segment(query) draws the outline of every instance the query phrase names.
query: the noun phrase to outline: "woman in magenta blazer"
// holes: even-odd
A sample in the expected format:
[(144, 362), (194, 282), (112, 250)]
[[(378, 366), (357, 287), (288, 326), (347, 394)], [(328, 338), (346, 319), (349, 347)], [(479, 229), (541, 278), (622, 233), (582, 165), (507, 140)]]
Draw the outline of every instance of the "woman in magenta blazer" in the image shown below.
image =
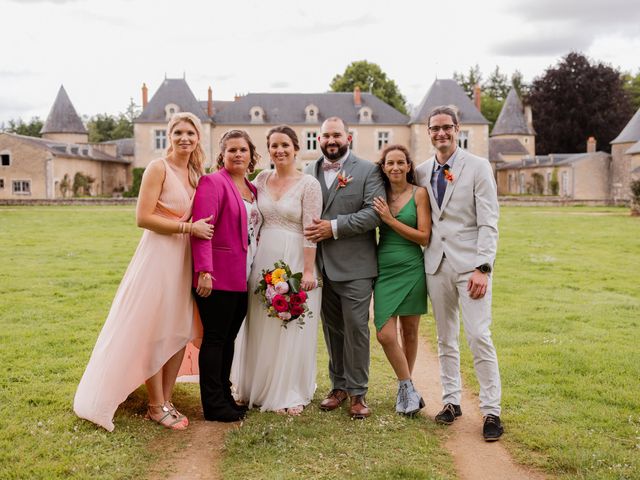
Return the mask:
[(231, 130), (222, 137), (217, 162), (219, 170), (201, 178), (196, 191), (193, 207), (193, 221), (211, 216), (211, 222), (215, 228), (213, 237), (209, 240), (192, 238), (192, 251), (194, 267), (193, 287), (203, 326), (203, 339), (199, 354), (200, 388), (205, 420), (231, 422), (243, 419), (246, 408), (238, 406), (231, 395), (229, 378), (234, 352), (234, 342), (247, 311), (247, 278), (255, 250), (261, 218), (257, 209), (256, 189), (246, 178), (247, 171), (252, 171), (259, 158), (255, 147), (248, 134), (241, 130)]

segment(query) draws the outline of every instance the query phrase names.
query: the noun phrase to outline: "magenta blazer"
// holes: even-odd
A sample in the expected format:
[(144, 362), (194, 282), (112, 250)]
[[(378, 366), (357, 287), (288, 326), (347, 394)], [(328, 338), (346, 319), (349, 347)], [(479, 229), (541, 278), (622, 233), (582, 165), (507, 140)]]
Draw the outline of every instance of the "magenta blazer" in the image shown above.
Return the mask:
[[(197, 286), (198, 272), (210, 272), (213, 278), (213, 290), (247, 292), (246, 261), (248, 242), (247, 213), (242, 198), (229, 173), (223, 168), (217, 172), (201, 177), (195, 195), (193, 206), (193, 221), (212, 216), (210, 223), (216, 228), (211, 240), (204, 240), (192, 236), (191, 241), (194, 270), (193, 287)], [(256, 188), (249, 182), (245, 180), (252, 192), (257, 196)]]

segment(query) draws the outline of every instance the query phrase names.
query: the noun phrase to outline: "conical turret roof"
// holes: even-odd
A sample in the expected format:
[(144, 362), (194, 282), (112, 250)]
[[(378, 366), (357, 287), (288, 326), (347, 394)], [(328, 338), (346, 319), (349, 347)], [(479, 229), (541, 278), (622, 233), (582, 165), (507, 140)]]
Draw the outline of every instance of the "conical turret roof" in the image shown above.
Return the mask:
[(515, 89), (511, 88), (491, 133), (491, 136), (516, 134), (517, 135), (533, 135), (534, 133), (527, 123), (524, 114), (522, 104)]
[(86, 134), (88, 133), (67, 94), (63, 86), (61, 86), (45, 123), (40, 133), (44, 134), (49, 133), (71, 133)]
[(635, 142), (640, 140), (640, 108), (638, 110), (624, 128), (618, 136), (610, 143), (613, 144)]

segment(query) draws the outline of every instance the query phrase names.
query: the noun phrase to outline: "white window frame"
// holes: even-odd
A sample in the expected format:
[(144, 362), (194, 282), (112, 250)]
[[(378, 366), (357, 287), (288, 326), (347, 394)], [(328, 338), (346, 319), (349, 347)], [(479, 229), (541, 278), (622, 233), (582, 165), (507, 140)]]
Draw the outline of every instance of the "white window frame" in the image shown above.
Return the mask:
[(377, 150), (380, 151), (384, 149), (388, 145), (391, 143), (391, 130), (377, 130), (376, 133), (376, 142)]
[[(12, 194), (17, 195), (31, 195), (31, 179), (19, 179), (17, 180), (12, 180)], [(26, 183), (27, 189), (25, 190), (23, 189)], [(19, 185), (19, 189), (15, 189), (17, 185)]]
[(463, 149), (468, 149), (469, 135), (469, 131), (467, 130), (460, 130), (459, 133), (457, 142), (459, 147)]
[(349, 130), (348, 135), (350, 135), (351, 136), (350, 149), (353, 151), (355, 147), (356, 141), (356, 133), (358, 133), (354, 130)]
[(154, 135), (153, 142), (154, 150), (166, 150), (167, 146), (167, 133), (166, 129), (154, 129)]
[(561, 186), (562, 190), (561, 195), (564, 196), (569, 196), (569, 175), (567, 170), (561, 172)]
[(319, 149), (318, 132), (314, 130), (306, 130), (305, 133), (305, 146), (307, 151), (315, 152)]
[(1, 159), (0, 162), (0, 167), (10, 167), (12, 163), (12, 156), (10, 152), (6, 150), (1, 152), (0, 151), (0, 155), (5, 156), (5, 155), (8, 156), (8, 161), (10, 162), (6, 165), (3, 165)]
[(165, 105), (165, 117), (167, 121), (169, 121), (173, 115), (180, 112), (180, 107), (177, 105), (172, 103), (168, 103), (170, 104)]

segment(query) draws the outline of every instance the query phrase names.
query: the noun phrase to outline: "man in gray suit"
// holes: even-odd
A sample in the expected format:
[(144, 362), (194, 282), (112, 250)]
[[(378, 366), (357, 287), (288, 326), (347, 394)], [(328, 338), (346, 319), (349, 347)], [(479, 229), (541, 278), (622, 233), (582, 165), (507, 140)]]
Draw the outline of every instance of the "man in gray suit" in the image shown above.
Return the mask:
[(427, 275), (427, 284), (436, 323), (444, 408), (435, 418), (438, 423), (450, 424), (462, 414), (460, 407), (461, 389), (459, 344), (459, 310), (461, 310), (466, 339), (473, 355), (476, 374), (480, 387), (480, 409), (484, 417), (483, 436), (486, 441), (497, 441), (504, 432), (500, 418), (501, 408), (501, 385), (496, 351), (490, 333), (492, 286), (491, 276), (497, 249), (499, 211), (496, 186), (489, 161), (471, 154), (457, 146), (459, 127), (456, 111), (451, 107), (437, 107), (428, 115), (427, 126), (431, 141), (436, 150), (435, 156), (416, 168), (416, 177), (419, 184), (427, 189), (431, 201), (432, 229), (430, 244), (425, 250), (425, 267)]
[(375, 229), (380, 223), (380, 219), (372, 206), (374, 197), (385, 196), (384, 185), (377, 165), (357, 158), (349, 149), (351, 138), (344, 122), (339, 117), (330, 117), (322, 124), (319, 142), (324, 156), (306, 168), (305, 172), (317, 178), (321, 185), (323, 196), (323, 209), (321, 218), (314, 220), (314, 226), (305, 229), (305, 236), (318, 244), (317, 263), (323, 277), (323, 289), (321, 313), (324, 335), (329, 355), (329, 371), (332, 389), (320, 405), (321, 410), (329, 411), (337, 408), (350, 396), (350, 415), (354, 418), (365, 418), (371, 414), (364, 398), (368, 387), (369, 361), (369, 308), (374, 280), (377, 274), (376, 240)]

